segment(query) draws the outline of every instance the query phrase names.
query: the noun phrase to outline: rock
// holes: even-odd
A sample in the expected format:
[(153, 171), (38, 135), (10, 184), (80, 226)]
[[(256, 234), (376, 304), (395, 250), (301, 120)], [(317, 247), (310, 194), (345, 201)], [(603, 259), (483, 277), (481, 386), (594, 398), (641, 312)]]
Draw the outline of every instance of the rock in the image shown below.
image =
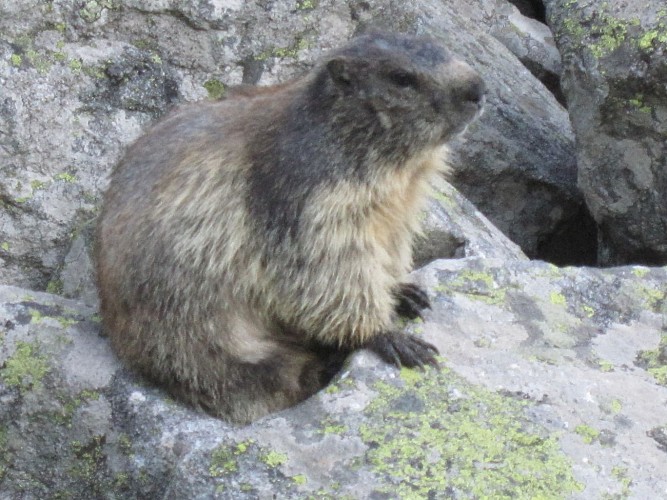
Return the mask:
[(658, 383), (660, 371), (635, 364), (636, 356), (658, 351), (666, 317), (667, 269), (633, 267), (602, 270), (566, 268), (531, 261), (465, 258), (436, 261), (413, 275), (426, 288), (434, 305), (423, 321), (408, 322), (406, 329), (437, 344), (443, 357), (440, 371), (395, 370), (365, 351), (354, 355), (333, 384), (302, 404), (244, 427), (236, 427), (173, 402), (159, 389), (137, 379), (123, 369), (100, 334), (94, 307), (52, 295), (3, 286), (0, 294), (0, 497), (135, 498), (269, 498), (302, 498), (308, 496), (370, 498), (449, 496), (460, 498), (511, 496), (539, 497), (552, 494), (595, 499), (606, 494), (659, 499), (667, 490), (664, 468), (667, 387)]
[(562, 227), (580, 228), (582, 200), (576, 188), (572, 136), (567, 116), (553, 97), (500, 42), (487, 34), (491, 25), (476, 21), (485, 17), (478, 3), (428, 0), (408, 4), (383, 0), (339, 2), (327, 1), (223, 2), (120, 1), (65, 1), (49, 4), (32, 0), (24, 2), (4, 2), (0, 8), (0, 157), (2, 176), (0, 183), (0, 281), (36, 289), (62, 290), (74, 297), (81, 293), (90, 260), (77, 238), (94, 219), (101, 191), (105, 188), (107, 174), (126, 148), (149, 124), (178, 102), (222, 97), (228, 86), (244, 83), (273, 84), (305, 72), (322, 53), (368, 27), (433, 34), (483, 72), (490, 88), (489, 103), (485, 116), (456, 147), (451, 160), (455, 171), (453, 180), (459, 189), (530, 256), (542, 256), (545, 245), (556, 255), (569, 237)]
[(422, 215), (423, 234), (415, 240), (413, 255), (415, 267), (420, 267), (436, 259), (445, 258), (477, 257), (527, 260), (526, 256), (516, 244), (512, 242), (501, 232), (462, 195), (441, 177), (435, 180), (432, 186), (433, 195), (428, 206)]
[(664, 84), (667, 76), (667, 10), (663, 1), (657, 0), (635, 3), (618, 0), (606, 1), (596, 0), (586, 1), (547, 0), (549, 23), (555, 33), (564, 64), (563, 85), (573, 126), (577, 135), (578, 181), (590, 210), (600, 227), (599, 259), (601, 264), (616, 264), (634, 262), (653, 264), (667, 264), (667, 89)]
[(519, 59), (522, 63), (556, 98), (563, 105), (565, 101), (560, 88), (561, 59), (552, 34), (548, 26), (536, 18), (540, 14), (526, 4), (519, 3), (515, 6), (508, 2), (501, 1), (497, 2), (480, 2), (480, 7), (483, 11), (483, 18), (479, 20), (490, 27), (489, 33), (499, 41)]

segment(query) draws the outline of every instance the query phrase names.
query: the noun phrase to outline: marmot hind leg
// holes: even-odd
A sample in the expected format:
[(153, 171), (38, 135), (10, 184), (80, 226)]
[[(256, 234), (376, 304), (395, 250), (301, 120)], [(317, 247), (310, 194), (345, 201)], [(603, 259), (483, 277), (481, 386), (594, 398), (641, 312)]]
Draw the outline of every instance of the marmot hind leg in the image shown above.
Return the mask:
[(248, 424), (266, 415), (286, 409), (303, 401), (323, 389), (340, 370), (348, 354), (347, 352), (325, 348), (312, 351), (285, 348), (276, 353), (270, 358), (255, 363), (226, 360), (225, 375), (211, 378), (208, 383), (193, 384), (188, 382), (175, 380), (167, 384), (171, 395), (180, 400), (184, 400), (214, 416), (223, 418), (236, 424)]

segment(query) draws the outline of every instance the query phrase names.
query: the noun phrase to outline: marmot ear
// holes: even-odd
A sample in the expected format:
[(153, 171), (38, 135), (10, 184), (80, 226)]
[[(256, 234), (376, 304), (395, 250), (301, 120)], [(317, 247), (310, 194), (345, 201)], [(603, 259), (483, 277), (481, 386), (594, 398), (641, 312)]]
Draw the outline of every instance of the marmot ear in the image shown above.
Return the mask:
[(330, 76), (334, 83), (341, 88), (348, 89), (352, 86), (352, 73), (350, 70), (351, 61), (347, 58), (343, 57), (338, 57), (329, 61), (326, 66)]

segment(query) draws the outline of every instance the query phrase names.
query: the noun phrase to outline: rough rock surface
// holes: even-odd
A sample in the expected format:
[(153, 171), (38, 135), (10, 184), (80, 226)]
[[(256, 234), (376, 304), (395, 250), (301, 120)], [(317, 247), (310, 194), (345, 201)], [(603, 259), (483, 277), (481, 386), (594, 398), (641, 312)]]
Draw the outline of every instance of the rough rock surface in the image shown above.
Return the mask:
[(525, 14), (516, 6), (504, 0), (479, 0), (479, 21), (481, 25), (487, 27), (487, 32), (499, 41), (518, 58), (529, 71), (548, 88), (561, 104), (565, 102), (560, 89), (561, 58), (552, 33), (547, 25), (534, 17), (538, 14), (533, 10), (524, 7)]
[(311, 494), (324, 498), (423, 498), (445, 496), (460, 498), (600, 498), (606, 496), (659, 499), (667, 495), (667, 480), (663, 474), (667, 451), (667, 386), (667, 337), (667, 269), (632, 267), (603, 270), (564, 268), (537, 262), (468, 258), (436, 261), (414, 275), (427, 288), (434, 304), (423, 322), (411, 322), (405, 328), (437, 344), (442, 355), (442, 371), (397, 371), (364, 352), (355, 354), (334, 384), (303, 404), (239, 429), (170, 401), (160, 390), (143, 384), (121, 368), (100, 333), (93, 309), (74, 301), (12, 287), (0, 287), (0, 498), (147, 498), (302, 498)]
[(654, 264), (667, 263), (667, 86), (667, 8), (662, 0), (631, 2), (620, 0), (547, 0), (549, 22), (556, 35), (564, 63), (563, 86), (577, 138), (577, 153), (579, 168), (579, 183), (591, 211), (600, 226), (600, 263), (605, 264), (636, 262)]
[(424, 211), (422, 223), (422, 235), (415, 240), (413, 251), (414, 268), (418, 268), (436, 259), (447, 258), (477, 257), (513, 260), (527, 260), (526, 256), (516, 244), (511, 241), (486, 218), (472, 203), (441, 177), (433, 181), (432, 188), (432, 196), (429, 204)]
[[(149, 124), (177, 102), (220, 97), (228, 86), (243, 83), (273, 84), (304, 72), (322, 53), (368, 27), (434, 34), (484, 73), (490, 89), (487, 112), (463, 140), (452, 158), (457, 186), (506, 234), (510, 235), (530, 256), (539, 255), (540, 245), (558, 229), (578, 219), (583, 201), (576, 189), (573, 141), (567, 115), (547, 90), (522, 66), (513, 54), (487, 32), (491, 30), (477, 1), (462, 2), (427, 0), (404, 2), (385, 0), (357, 1), (208, 1), (192, 2), (113, 0), (44, 2), (32, 0), (0, 3), (0, 249), (0, 281), (81, 297), (88, 262), (86, 233), (108, 174), (126, 147)], [(547, 246), (558, 249), (561, 237)]]

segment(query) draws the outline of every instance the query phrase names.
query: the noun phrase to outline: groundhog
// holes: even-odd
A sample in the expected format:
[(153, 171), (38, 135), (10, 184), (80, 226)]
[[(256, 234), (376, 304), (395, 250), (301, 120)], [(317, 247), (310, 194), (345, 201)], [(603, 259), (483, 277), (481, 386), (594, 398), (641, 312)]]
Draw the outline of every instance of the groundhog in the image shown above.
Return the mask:
[(430, 38), (391, 34), (365, 35), (332, 52), (304, 76), (279, 86), (242, 90), (221, 101), (186, 105), (168, 115), (131, 146), (112, 174), (99, 219), (95, 255), (103, 325), (117, 354), (130, 366), (168, 389), (173, 396), (234, 423), (246, 423), (299, 402), (319, 391), (335, 374), (351, 351), (367, 347), (389, 363), (409, 367), (436, 365), (437, 348), (392, 326), (398, 314), (414, 318), (430, 303), (424, 291), (405, 280), (411, 265), (411, 247), (430, 177), (442, 169), (442, 144), (464, 130), (481, 109), (485, 87), (479, 75)]

